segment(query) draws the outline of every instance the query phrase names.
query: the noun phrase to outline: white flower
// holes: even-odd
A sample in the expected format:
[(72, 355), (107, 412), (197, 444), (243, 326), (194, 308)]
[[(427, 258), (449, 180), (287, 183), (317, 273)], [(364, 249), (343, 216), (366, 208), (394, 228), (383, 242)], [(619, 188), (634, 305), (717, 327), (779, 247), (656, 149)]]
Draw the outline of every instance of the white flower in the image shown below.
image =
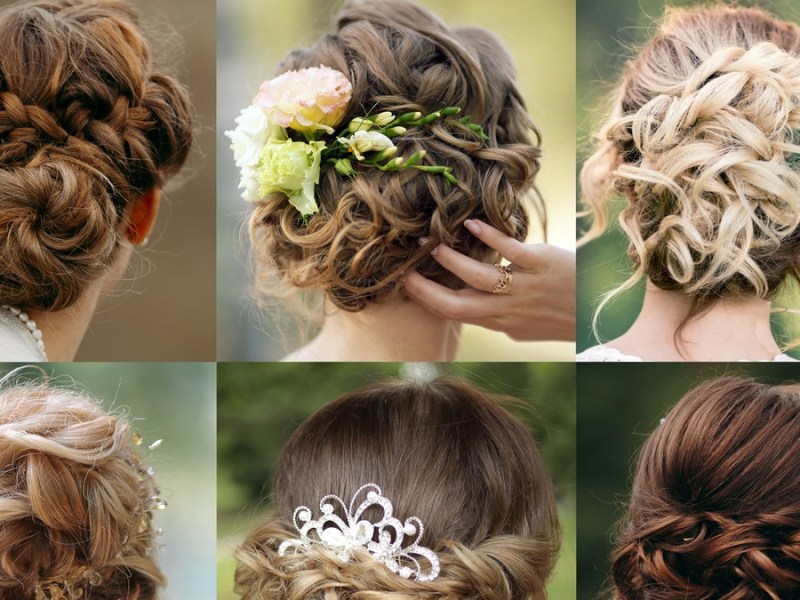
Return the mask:
[(355, 155), (356, 159), (360, 161), (364, 160), (363, 153), (373, 151), (378, 152), (388, 150), (387, 155), (391, 155), (396, 148), (391, 139), (382, 133), (375, 131), (365, 131), (361, 130), (353, 133), (349, 138), (345, 137), (338, 138), (339, 142), (347, 147), (349, 151)]
[(224, 132), (230, 139), (236, 165), (240, 170), (240, 179), (239, 188), (243, 190), (242, 198), (250, 202), (257, 202), (260, 198), (258, 190), (260, 186), (256, 169), (258, 165), (263, 148), (271, 140), (279, 141), (287, 139), (286, 132), (278, 125), (271, 122), (261, 108), (251, 105), (241, 111), (235, 121), (238, 125), (234, 130)]
[(290, 203), (298, 209), (303, 216), (318, 212), (318, 208), (315, 197), (315, 188), (318, 183), (321, 163), (321, 154), (325, 146), (325, 142), (311, 142), (307, 143), (288, 140), (269, 142), (262, 150), (257, 167), (258, 193), (261, 198), (275, 192), (286, 193)]

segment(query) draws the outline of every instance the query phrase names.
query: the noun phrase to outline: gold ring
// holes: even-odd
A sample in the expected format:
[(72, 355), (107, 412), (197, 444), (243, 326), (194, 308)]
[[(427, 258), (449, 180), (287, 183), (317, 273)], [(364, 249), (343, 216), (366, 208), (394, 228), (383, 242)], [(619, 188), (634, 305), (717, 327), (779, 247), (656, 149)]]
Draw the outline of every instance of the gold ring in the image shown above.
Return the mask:
[(491, 291), (491, 293), (505, 295), (509, 294), (513, 278), (513, 274), (510, 265), (502, 265), (498, 263), (494, 265), (499, 270), (499, 279)]

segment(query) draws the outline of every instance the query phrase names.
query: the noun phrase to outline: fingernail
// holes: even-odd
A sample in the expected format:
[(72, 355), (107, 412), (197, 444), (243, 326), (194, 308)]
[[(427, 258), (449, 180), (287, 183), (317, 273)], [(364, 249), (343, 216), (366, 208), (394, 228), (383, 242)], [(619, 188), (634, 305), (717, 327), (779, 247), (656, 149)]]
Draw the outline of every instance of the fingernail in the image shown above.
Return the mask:
[(480, 224), (475, 221), (467, 219), (464, 223), (465, 227), (472, 233), (478, 235), (481, 231)]
[(439, 245), (438, 245), (432, 249), (431, 252), (430, 251), (431, 256), (437, 256), (439, 251)]
[(430, 240), (430, 238), (428, 237), (423, 237), (418, 240), (418, 244), (421, 246), (425, 246)]

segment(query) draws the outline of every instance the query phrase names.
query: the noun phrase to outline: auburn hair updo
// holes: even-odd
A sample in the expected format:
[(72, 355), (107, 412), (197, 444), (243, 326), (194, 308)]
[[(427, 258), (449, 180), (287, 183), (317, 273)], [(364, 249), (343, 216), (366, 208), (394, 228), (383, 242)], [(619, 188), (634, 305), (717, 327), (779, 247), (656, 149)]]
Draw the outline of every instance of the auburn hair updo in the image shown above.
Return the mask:
[(142, 34), (134, 8), (123, 0), (41, 0), (20, 2), (0, 10), (0, 303), (27, 309), (56, 310), (67, 308), (111, 265), (124, 238), (124, 225), (131, 203), (175, 173), (184, 164), (192, 142), (192, 117), (186, 91), (179, 83), (154, 67), (149, 44)]
[(630, 501), (613, 557), (612, 572), (615, 600), (780, 600), (800, 597), (800, 398), (800, 385), (772, 386), (741, 378), (724, 378), (707, 382), (690, 391), (670, 412), (646, 442), (640, 456)]
[[(443, 378), (423, 385), (391, 380), (354, 391), (318, 410), (296, 430), (281, 453), (275, 477), (276, 516), (252, 531), (236, 553), (239, 564), (236, 574), (236, 589), (245, 600), (543, 600), (560, 544), (560, 532), (551, 479), (530, 431), (497, 400), (454, 378)], [(355, 553), (348, 563), (318, 544), (304, 551), (279, 554), (280, 542), (299, 537), (291, 518), (297, 506), (315, 507), (329, 493), (349, 501), (358, 489), (369, 482), (379, 485), (400, 519), (416, 516), (425, 524), (421, 544), (438, 554), (442, 570), (436, 580), (424, 582), (400, 577), (367, 553)]]
[[(258, 286), (271, 297), (298, 288), (320, 288), (338, 308), (358, 312), (370, 303), (395, 298), (401, 289), (400, 277), (411, 269), (453, 288), (464, 284), (429, 257), (430, 249), (441, 242), (477, 260), (495, 260), (499, 257), (462, 227), (467, 218), (481, 219), (520, 241), (526, 238), (529, 226), (525, 197), (529, 195), (540, 220), (544, 221), (543, 206), (533, 184), (540, 165), (539, 133), (525, 109), (510, 58), (498, 40), (486, 30), (473, 27), (452, 29), (428, 11), (405, 0), (350, 0), (337, 15), (335, 33), (322, 37), (314, 47), (292, 51), (277, 71), (323, 66), (342, 71), (352, 84), (352, 98), (342, 121), (345, 126), (353, 117), (388, 111), (396, 114), (412, 111), (430, 113), (448, 106), (456, 106), (482, 126), (489, 139), (483, 143), (466, 130), (441, 121), (430, 126), (410, 128), (407, 133), (393, 139), (400, 156), (407, 157), (423, 149), (427, 154), (424, 163), (451, 166), (459, 185), (450, 185), (440, 176), (411, 169), (389, 173), (355, 164), (357, 172), (351, 179), (337, 174), (333, 167), (324, 163), (316, 193), (320, 211), (305, 221), (282, 193), (273, 194), (257, 205), (250, 218), (250, 234), (256, 260)], [(423, 237), (430, 241), (420, 247)]]

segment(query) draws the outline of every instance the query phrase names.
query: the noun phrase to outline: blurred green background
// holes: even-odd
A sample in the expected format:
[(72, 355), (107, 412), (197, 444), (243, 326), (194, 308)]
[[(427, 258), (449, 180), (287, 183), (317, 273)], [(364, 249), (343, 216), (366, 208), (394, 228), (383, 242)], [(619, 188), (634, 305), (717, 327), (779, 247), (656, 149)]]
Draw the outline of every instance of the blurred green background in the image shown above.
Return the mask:
[(605, 363), (601, 364), (579, 364), (577, 373), (578, 415), (578, 506), (579, 520), (578, 545), (578, 596), (579, 600), (608, 598), (600, 592), (606, 589), (609, 570), (610, 539), (616, 522), (622, 516), (638, 450), (666, 412), (690, 389), (705, 380), (723, 376), (753, 377), (772, 384), (798, 380), (798, 369), (790, 364), (732, 364), (728, 365), (696, 363), (662, 364)]
[[(314, 44), (321, 34), (331, 31), (333, 16), (341, 5), (342, 0), (241, 0), (217, 3), (217, 28), (218, 49), (217, 128), (218, 175), (217, 180), (218, 299), (218, 356), (224, 360), (276, 360), (300, 344), (294, 335), (278, 328), (275, 322), (287, 320), (279, 306), (260, 316), (250, 298), (246, 232), (241, 229), (249, 209), (237, 191), (238, 178), (227, 139), (221, 132), (233, 128), (236, 115), (250, 102), (261, 82), (271, 77), (277, 65), (292, 48)], [(547, 0), (506, 0), (489, 4), (483, 0), (419, 0), (419, 4), (431, 9), (452, 26), (478, 25), (490, 29), (505, 43), (517, 67), (520, 87), (529, 110), (543, 133), (543, 165), (538, 181), (548, 207), (548, 240), (562, 247), (574, 248), (575, 188), (573, 172), (575, 153), (575, 10), (574, 2), (554, 2)], [(459, 360), (574, 360), (574, 343), (516, 343), (504, 335), (467, 325), (463, 332)]]
[[(127, 414), (135, 430), (143, 436), (143, 458), (146, 464), (154, 467), (162, 498), (168, 502), (168, 508), (157, 515), (157, 525), (165, 531), (158, 541), (163, 547), (157, 554), (158, 562), (169, 579), (161, 600), (210, 600), (214, 598), (215, 524), (215, 365), (208, 363), (74, 363), (53, 363), (42, 366), (53, 385), (82, 390), (100, 401), (106, 410)], [(42, 376), (38, 369), (28, 368), (23, 373), (27, 378), (37, 380)], [(158, 449), (147, 451), (147, 446), (158, 439), (164, 440)], [(0, 373), (4, 374), (18, 365), (0, 364)]]
[(429, 378), (446, 374), (462, 377), (488, 392), (514, 396), (521, 399), (525, 405), (514, 410), (535, 434), (554, 481), (564, 533), (561, 557), (549, 589), (552, 599), (567, 600), (575, 597), (575, 366), (571, 364), (470, 363), (452, 364), (419, 363), (309, 364), (276, 363), (270, 364), (247, 364), (223, 363), (218, 367), (218, 599), (225, 600), (236, 598), (231, 591), (235, 564), (231, 557), (234, 549), (254, 524), (264, 519), (270, 510), (274, 470), (280, 450), (296, 428), (321, 406), (358, 387), (391, 377)]
[[(603, 2), (592, 0), (577, 0), (577, 127), (579, 160), (576, 166), (576, 178), (585, 159), (591, 152), (590, 136), (594, 128), (603, 120), (610, 105), (609, 97), (627, 59), (635, 55), (635, 49), (645, 43), (655, 31), (664, 12), (665, 0), (607, 0)], [(592, 312), (604, 293), (619, 286), (628, 276), (631, 266), (625, 254), (627, 240), (616, 225), (616, 216), (621, 208), (622, 200), (611, 202), (611, 232), (578, 251), (578, 299), (577, 348), (578, 352), (598, 343), (591, 330)], [(612, 302), (601, 314), (599, 333), (604, 342), (619, 336), (630, 326), (640, 310), (644, 287), (640, 285)], [(744, 0), (736, 3), (743, 6), (756, 5), (769, 10), (778, 17), (797, 22), (800, 18), (800, 6), (796, 0)], [(800, 338), (800, 317), (784, 313), (773, 316), (773, 328), (780, 343), (788, 344)], [(792, 283), (774, 300), (773, 307), (800, 307), (800, 288)], [(703, 3), (697, 1), (677, 0), (665, 4), (676, 6), (691, 6)], [(586, 230), (586, 223), (578, 222), (579, 233)], [(789, 352), (800, 359), (800, 351)]]

